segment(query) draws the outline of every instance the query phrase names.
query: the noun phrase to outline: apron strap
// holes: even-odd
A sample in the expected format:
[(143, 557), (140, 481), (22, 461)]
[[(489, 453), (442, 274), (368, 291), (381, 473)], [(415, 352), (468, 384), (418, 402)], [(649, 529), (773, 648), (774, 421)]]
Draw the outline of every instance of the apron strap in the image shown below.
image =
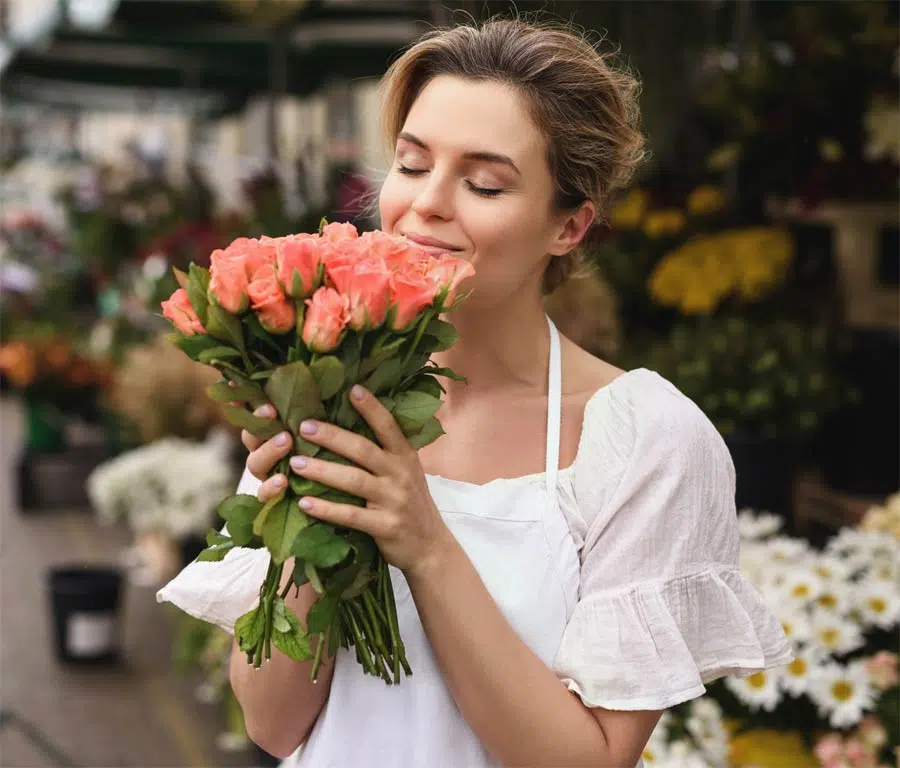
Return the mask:
[(546, 448), (546, 482), (548, 491), (553, 497), (556, 489), (559, 465), (561, 414), (561, 355), (559, 334), (555, 325), (548, 315), (547, 320), (550, 333), (550, 347), (548, 383)]

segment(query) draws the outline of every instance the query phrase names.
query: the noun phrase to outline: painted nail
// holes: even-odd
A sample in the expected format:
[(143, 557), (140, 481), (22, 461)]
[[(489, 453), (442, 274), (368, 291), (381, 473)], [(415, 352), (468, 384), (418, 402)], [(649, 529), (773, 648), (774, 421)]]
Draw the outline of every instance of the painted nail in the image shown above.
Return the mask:
[(270, 406), (264, 404), (254, 411), (254, 415), (258, 417), (267, 417), (272, 416)]
[(304, 497), (299, 502), (300, 507), (307, 510), (312, 508), (312, 500), (308, 498)]
[(281, 432), (275, 439), (275, 445), (279, 447), (283, 447), (287, 446), (290, 442), (290, 435), (286, 432)]
[(350, 393), (352, 398), (358, 401), (362, 400), (365, 395), (365, 389), (359, 385), (355, 385), (351, 388)]
[(304, 421), (301, 425), (301, 432), (306, 435), (312, 435), (316, 434), (318, 428), (316, 423), (312, 421)]
[(279, 475), (272, 479), (273, 484), (277, 487), (282, 487), (286, 485), (286, 477)]
[(305, 468), (308, 463), (306, 458), (301, 456), (296, 456), (291, 458), (290, 463), (291, 467), (296, 470), (301, 470)]

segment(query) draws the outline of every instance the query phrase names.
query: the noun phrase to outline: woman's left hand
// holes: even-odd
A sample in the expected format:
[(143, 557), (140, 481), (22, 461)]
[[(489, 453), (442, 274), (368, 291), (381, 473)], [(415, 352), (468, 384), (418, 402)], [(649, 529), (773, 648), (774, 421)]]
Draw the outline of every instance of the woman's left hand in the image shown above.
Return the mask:
[(294, 456), (291, 460), (292, 469), (298, 475), (367, 499), (367, 507), (332, 502), (312, 497), (303, 497), (299, 503), (304, 512), (329, 523), (356, 529), (371, 535), (388, 562), (405, 571), (414, 571), (437, 555), (452, 537), (433, 501), (417, 453), (402, 433), (392, 414), (369, 392), (361, 387), (354, 387), (349, 399), (373, 430), (382, 447), (362, 436), (328, 423), (308, 420), (301, 425), (301, 435), (307, 440), (354, 461), (356, 467), (309, 457)]

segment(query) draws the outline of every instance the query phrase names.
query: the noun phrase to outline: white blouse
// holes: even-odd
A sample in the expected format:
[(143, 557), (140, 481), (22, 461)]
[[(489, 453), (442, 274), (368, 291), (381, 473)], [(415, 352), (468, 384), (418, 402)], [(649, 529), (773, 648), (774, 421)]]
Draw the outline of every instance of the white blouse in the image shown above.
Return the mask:
[[(552, 461), (553, 429), (548, 425), (548, 472), (478, 486), (429, 476), (436, 503), (517, 632), (587, 706), (621, 710), (664, 709), (703, 694), (705, 683), (728, 674), (744, 675), (791, 661), (791, 649), (780, 625), (739, 570), (739, 540), (734, 501), (734, 467), (720, 434), (696, 405), (656, 373), (638, 368), (621, 376), (593, 395), (585, 410), (582, 434), (574, 464), (555, 473)], [(238, 549), (218, 563), (192, 563), (158, 593), (158, 601), (169, 600), (187, 612), (232, 632), (236, 619), (255, 606), (268, 563), (267, 551)], [(416, 690), (406, 680), (392, 688), (359, 674), (348, 657), (343, 681), (339, 656), (334, 685), (349, 688), (346, 698), (334, 690), (308, 744), (310, 765), (342, 765), (349, 757), (340, 743), (341, 713), (327, 710), (361, 706), (372, 723), (368, 755), (378, 753), (379, 726), (374, 720), (394, 704), (371, 706), (371, 696), (402, 697)], [(545, 477), (559, 524), (522, 541), (548, 563), (544, 582), (555, 582), (539, 600), (564, 604), (542, 624), (528, 625), (536, 607), (526, 603), (543, 583), (510, 585), (529, 568), (517, 562), (501, 573), (503, 566), (483, 542), (492, 538), (501, 546), (510, 539), (511, 523), (529, 523), (544, 514)], [(472, 746), (464, 757), (468, 765), (493, 765)], [(458, 759), (467, 734), (462, 730), (449, 741)], [(255, 493), (258, 482), (246, 473), (238, 492)], [(406, 581), (395, 571), (394, 582), (401, 603)], [(395, 705), (410, 718), (417, 709), (397, 699)], [(558, 412), (558, 377), (555, 397), (549, 398), (548, 413)], [(419, 663), (427, 666), (430, 653), (424, 640)], [(514, 511), (516, 497), (530, 510), (526, 514)], [(448, 762), (432, 761), (431, 765), (463, 765), (448, 754)], [(448, 693), (442, 695), (447, 713), (454, 709)], [(535, 558), (512, 548), (510, 558)], [(423, 678), (415, 674), (409, 680), (419, 686)], [(384, 765), (407, 765), (401, 759)]]

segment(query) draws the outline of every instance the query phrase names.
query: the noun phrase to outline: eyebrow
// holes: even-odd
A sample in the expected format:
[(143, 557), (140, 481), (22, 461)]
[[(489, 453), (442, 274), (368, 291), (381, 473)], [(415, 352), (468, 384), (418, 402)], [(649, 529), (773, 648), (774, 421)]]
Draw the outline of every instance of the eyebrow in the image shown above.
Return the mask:
[[(506, 155), (485, 151), (472, 151), (464, 154), (464, 159), (471, 161), (477, 161), (501, 164), (505, 165), (513, 169), (517, 174), (521, 175), (521, 172), (511, 158)], [(431, 151), (424, 141), (412, 134), (405, 132), (398, 133), (398, 139), (402, 139), (411, 143), (427, 151)]]

